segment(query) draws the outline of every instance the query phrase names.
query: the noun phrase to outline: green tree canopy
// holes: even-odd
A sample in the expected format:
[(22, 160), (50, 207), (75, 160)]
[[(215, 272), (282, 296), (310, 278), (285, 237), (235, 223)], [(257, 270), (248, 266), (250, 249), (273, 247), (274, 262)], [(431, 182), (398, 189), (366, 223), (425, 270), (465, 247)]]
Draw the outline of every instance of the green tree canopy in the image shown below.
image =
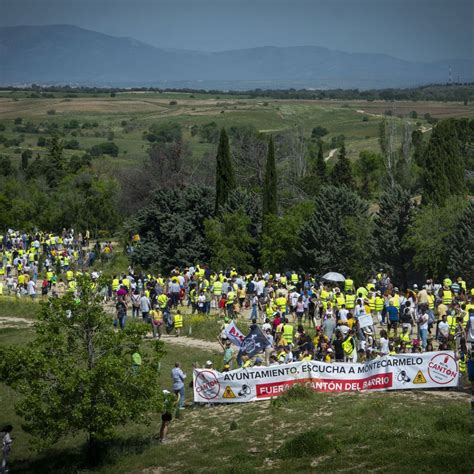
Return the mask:
[(355, 186), (353, 177), (351, 164), (346, 154), (345, 144), (343, 142), (339, 152), (338, 158), (330, 174), (330, 178), (331, 184), (337, 187), (345, 186), (353, 190)]
[(443, 205), (448, 197), (454, 195), (464, 195), (465, 191), (464, 172), (464, 161), (460, 152), (459, 142), (453, 121), (440, 121), (434, 128), (432, 133), (424, 155), (423, 182), (423, 200), (425, 202)]
[(404, 247), (405, 239), (413, 218), (413, 206), (409, 192), (397, 185), (388, 189), (381, 195), (379, 203), (379, 208), (374, 219), (374, 239), (378, 265), (391, 270), (396, 281), (401, 281), (406, 283), (406, 275), (407, 267), (411, 261), (411, 255)]
[(313, 214), (302, 227), (299, 233), (301, 248), (296, 250), (299, 260), (300, 268), (315, 273), (323, 274), (328, 271), (336, 271), (350, 274), (357, 279), (364, 279), (371, 268), (371, 255), (370, 240), (372, 227), (368, 212), (368, 203), (360, 198), (357, 194), (344, 187), (327, 186), (322, 188), (315, 199), (315, 206)]
[(211, 249), (211, 266), (215, 269), (221, 269), (235, 267), (244, 272), (249, 272), (255, 270), (251, 249), (255, 242), (250, 232), (250, 226), (251, 222), (250, 218), (241, 211), (231, 213), (225, 213), (213, 219), (206, 220), (205, 227), (206, 237)]
[(141, 242), (132, 256), (133, 262), (147, 268), (154, 266), (166, 272), (177, 265), (188, 266), (197, 262), (206, 260), (209, 256), (209, 246), (204, 234), (204, 221), (213, 216), (214, 193), (212, 189), (205, 187), (190, 186), (182, 189), (158, 189), (152, 196), (147, 206), (143, 208), (127, 223), (126, 228), (129, 232), (138, 232), (141, 237)]
[[(41, 447), (50, 446), (66, 436), (86, 432), (92, 455), (98, 441), (113, 435), (115, 427), (130, 422), (148, 423), (150, 411), (159, 411), (161, 404), (161, 392), (157, 383), (158, 363), (162, 352), (160, 342), (155, 343), (146, 351), (142, 340), (148, 329), (142, 322), (129, 322), (124, 330), (116, 332), (112, 326), (110, 317), (103, 308), (100, 295), (93, 289), (89, 278), (79, 280), (80, 300), (75, 299), (71, 292), (58, 299), (51, 299), (42, 305), (35, 329), (35, 339), (25, 347), (1, 347), (0, 352), (0, 373), (2, 380), (12, 387), (22, 395), (14, 408), (24, 420), (23, 429), (35, 437), (37, 444)], [(133, 353), (140, 353), (143, 363), (138, 366), (132, 360)]]

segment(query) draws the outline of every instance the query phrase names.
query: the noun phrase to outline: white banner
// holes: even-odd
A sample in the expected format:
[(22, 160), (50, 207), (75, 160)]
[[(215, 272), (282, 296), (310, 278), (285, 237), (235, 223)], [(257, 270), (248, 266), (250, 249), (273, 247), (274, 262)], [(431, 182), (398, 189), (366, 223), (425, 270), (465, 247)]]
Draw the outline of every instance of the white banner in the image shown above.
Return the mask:
[(224, 329), (224, 332), (229, 340), (238, 347), (240, 348), (242, 342), (245, 338), (244, 334), (239, 330), (234, 321), (233, 321), (227, 325)]
[(204, 403), (229, 403), (265, 400), (282, 394), (295, 384), (303, 384), (318, 392), (340, 392), (370, 390), (374, 391), (450, 387), (455, 387), (458, 383), (458, 366), (452, 351), (417, 354), (402, 354), (394, 356), (387, 356), (363, 363), (327, 363), (316, 361), (304, 361), (287, 364), (246, 368), (222, 373), (213, 370), (195, 369), (193, 373), (194, 401)]
[(359, 326), (361, 329), (367, 327), (371, 327), (374, 325), (372, 316), (369, 314), (366, 314), (359, 316), (358, 320)]

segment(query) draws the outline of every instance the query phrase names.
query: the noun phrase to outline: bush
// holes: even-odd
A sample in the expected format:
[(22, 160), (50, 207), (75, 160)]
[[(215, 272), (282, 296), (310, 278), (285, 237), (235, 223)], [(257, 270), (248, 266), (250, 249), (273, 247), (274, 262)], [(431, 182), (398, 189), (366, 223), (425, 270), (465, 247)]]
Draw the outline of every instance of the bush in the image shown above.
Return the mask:
[(329, 452), (334, 447), (332, 442), (321, 430), (314, 429), (301, 433), (286, 441), (284, 443), (278, 450), (278, 455), (283, 459), (300, 458), (306, 456), (319, 456)]
[(117, 145), (113, 142), (106, 142), (96, 145), (94, 145), (90, 150), (90, 155), (94, 157), (96, 157), (100, 156), (104, 154), (107, 154), (114, 157), (117, 157), (119, 153), (119, 149)]
[(175, 100), (171, 100), (169, 103), (169, 105), (174, 106), (175, 106), (179, 103)]
[(315, 392), (309, 387), (305, 385), (301, 384), (294, 384), (282, 395), (281, 395), (280, 399), (282, 402), (286, 402), (305, 399), (310, 399), (315, 397)]

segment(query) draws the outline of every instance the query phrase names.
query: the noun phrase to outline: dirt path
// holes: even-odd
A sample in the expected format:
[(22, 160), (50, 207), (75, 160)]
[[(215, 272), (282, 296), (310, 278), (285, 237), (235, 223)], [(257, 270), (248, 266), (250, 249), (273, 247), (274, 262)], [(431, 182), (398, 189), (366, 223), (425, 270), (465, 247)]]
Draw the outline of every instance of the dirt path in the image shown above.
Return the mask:
[(8, 328), (19, 328), (19, 326), (30, 326), (34, 324), (34, 321), (29, 319), (18, 317), (0, 317), (0, 327), (1, 329)]
[(193, 348), (210, 351), (222, 352), (222, 349), (218, 342), (207, 341), (183, 336), (178, 337), (170, 335), (162, 335), (161, 340), (167, 343), (174, 345), (180, 345), (180, 346)]
[(324, 158), (325, 160), (326, 161), (327, 161), (332, 158), (338, 149), (339, 148), (334, 148), (336, 149), (331, 149), (329, 152), (328, 156)]

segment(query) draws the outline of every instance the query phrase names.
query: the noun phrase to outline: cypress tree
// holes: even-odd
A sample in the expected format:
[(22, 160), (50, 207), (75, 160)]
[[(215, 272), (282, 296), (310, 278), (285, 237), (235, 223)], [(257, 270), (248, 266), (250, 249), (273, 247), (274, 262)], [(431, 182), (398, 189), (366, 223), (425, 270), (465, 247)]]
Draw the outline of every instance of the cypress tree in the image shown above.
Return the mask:
[(319, 147), (316, 164), (315, 171), (316, 176), (319, 183), (321, 184), (325, 182), (327, 174), (327, 169), (326, 162), (324, 158), (323, 151), (322, 143), (321, 140), (319, 143)]
[(224, 128), (222, 128), (220, 135), (216, 159), (216, 185), (215, 208), (216, 215), (219, 211), (219, 207), (225, 204), (231, 191), (236, 188), (236, 184), (234, 172), (231, 159), (229, 143), (228, 137)]
[(424, 202), (433, 203), (439, 205), (443, 205), (448, 197), (452, 195), (464, 195), (465, 191), (464, 174), (464, 163), (459, 148), (459, 143), (456, 135), (456, 131), (451, 121), (442, 121), (434, 128), (425, 152), (424, 159), (423, 182), (424, 193), (423, 198)]
[(351, 164), (346, 155), (345, 146), (343, 142), (339, 154), (338, 159), (331, 172), (330, 177), (331, 182), (334, 186), (338, 187), (345, 186), (353, 190), (355, 186), (352, 174)]
[(447, 248), (449, 251), (449, 256), (448, 269), (453, 276), (462, 276), (464, 280), (470, 282), (474, 281), (474, 253), (472, 250), (474, 247), (474, 202), (470, 201), (460, 217), (456, 226), (454, 226), (452, 234), (447, 240)]
[(32, 152), (30, 149), (26, 149), (21, 155), (21, 169), (24, 171), (26, 171), (28, 167), (29, 163), (29, 161), (32, 157)]
[(278, 211), (277, 206), (277, 177), (275, 159), (274, 145), (272, 137), (270, 137), (265, 170), (263, 194), (263, 216), (270, 215), (268, 214), (276, 215)]

